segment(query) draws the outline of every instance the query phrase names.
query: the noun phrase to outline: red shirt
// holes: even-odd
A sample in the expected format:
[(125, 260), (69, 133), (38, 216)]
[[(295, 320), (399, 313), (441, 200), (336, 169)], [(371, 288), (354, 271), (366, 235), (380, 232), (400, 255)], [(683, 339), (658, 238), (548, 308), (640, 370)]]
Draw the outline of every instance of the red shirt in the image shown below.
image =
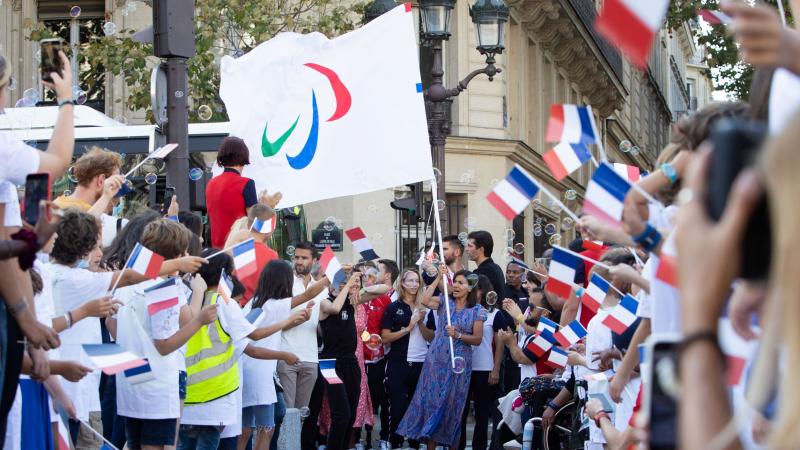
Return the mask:
[(247, 214), (247, 209), (257, 202), (254, 180), (243, 177), (234, 169), (226, 168), (223, 173), (211, 179), (206, 187), (206, 203), (209, 219), (212, 247), (222, 249), (234, 222)]
[[(368, 303), (367, 332), (381, 336), (381, 324), (384, 313), (389, 304), (391, 304), (391, 296), (394, 290), (393, 289), (388, 292), (372, 300)], [(372, 350), (363, 345), (364, 356), (366, 362), (376, 362), (381, 360), (384, 356), (384, 350), (383, 345), (376, 350)]]
[(245, 293), (242, 299), (242, 304), (244, 304), (252, 298), (258, 286), (260, 275), (264, 267), (271, 261), (278, 258), (277, 252), (261, 242), (254, 242), (256, 258), (257, 270), (249, 276), (244, 278), (239, 278), (239, 281), (245, 286)]

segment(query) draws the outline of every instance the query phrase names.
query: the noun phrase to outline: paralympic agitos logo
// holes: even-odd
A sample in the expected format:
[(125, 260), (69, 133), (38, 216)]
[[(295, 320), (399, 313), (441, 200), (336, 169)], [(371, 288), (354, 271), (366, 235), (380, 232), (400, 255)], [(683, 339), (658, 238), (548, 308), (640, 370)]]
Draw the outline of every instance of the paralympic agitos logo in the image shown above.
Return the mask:
[[(296, 170), (300, 170), (308, 166), (315, 156), (319, 135), (319, 114), (315, 91), (312, 88), (312, 103), (311, 107), (312, 123), (308, 136), (302, 148), (295, 156), (291, 156), (287, 153), (286, 157), (290, 167)], [(325, 76), (329, 81), (336, 100), (336, 109), (327, 122), (333, 122), (343, 117), (348, 113), (352, 103), (351, 94), (339, 77), (333, 70), (315, 63), (307, 63), (303, 65), (314, 70)], [(298, 114), (292, 125), (272, 143), (268, 138), (267, 133), (269, 122), (265, 123), (262, 138), (261, 150), (264, 157), (272, 157), (279, 153), (284, 144), (293, 133), (302, 114)]]

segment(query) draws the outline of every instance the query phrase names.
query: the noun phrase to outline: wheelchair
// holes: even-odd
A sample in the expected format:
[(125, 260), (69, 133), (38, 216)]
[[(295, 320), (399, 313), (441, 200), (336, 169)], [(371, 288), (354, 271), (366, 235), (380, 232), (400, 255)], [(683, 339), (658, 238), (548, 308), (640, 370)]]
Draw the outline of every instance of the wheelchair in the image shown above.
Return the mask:
[[(584, 443), (589, 437), (588, 423), (585, 419), (584, 410), (586, 399), (587, 382), (583, 380), (575, 380), (572, 399), (556, 411), (552, 425), (546, 429), (542, 429), (542, 417), (533, 417), (524, 425), (522, 450), (542, 449), (547, 450), (576, 450), (584, 448)], [(553, 389), (559, 385), (536, 379), (530, 381), (526, 379), (520, 387), (520, 393), (527, 406), (535, 407), (536, 395), (556, 392), (549, 397), (548, 401), (558, 393)], [(583, 388), (583, 398), (581, 397), (579, 388)]]

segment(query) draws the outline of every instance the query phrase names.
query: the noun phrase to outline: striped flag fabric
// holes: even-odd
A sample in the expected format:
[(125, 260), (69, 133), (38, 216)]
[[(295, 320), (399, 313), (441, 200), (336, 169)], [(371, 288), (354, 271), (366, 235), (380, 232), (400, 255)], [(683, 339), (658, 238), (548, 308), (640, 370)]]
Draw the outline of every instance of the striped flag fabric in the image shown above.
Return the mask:
[(360, 227), (357, 227), (344, 231), (348, 238), (364, 260), (367, 261), (371, 261), (379, 258), (370, 242)]
[(580, 258), (557, 247), (553, 247), (553, 255), (548, 272), (549, 278), (546, 284), (546, 291), (563, 298), (569, 297), (572, 291), (576, 269), (580, 262)]
[(499, 181), (492, 191), (488, 194), (487, 199), (507, 220), (512, 220), (529, 205), (540, 189), (538, 185), (532, 177), (520, 165), (515, 165), (509, 173), (503, 180)]
[(556, 347), (552, 347), (550, 353), (546, 362), (544, 363), (551, 367), (558, 368), (562, 369), (566, 367), (568, 360), (568, 355), (566, 351)]
[(626, 294), (620, 301), (611, 311), (609, 315), (601, 322), (608, 327), (614, 332), (618, 334), (623, 334), (637, 319), (636, 313), (638, 308), (638, 301), (629, 294)]
[(221, 272), (220, 278), (217, 289), (218, 294), (222, 297), (225, 303), (229, 303), (233, 297), (232, 295), (234, 286), (232, 279), (227, 275), (224, 269)]
[(177, 282), (177, 278), (171, 277), (164, 281), (148, 288), (144, 290), (148, 314), (151, 316), (161, 311), (172, 307), (178, 305), (180, 292)]
[(599, 253), (603, 253), (606, 249), (602, 241), (591, 240), (589, 239), (584, 239), (582, 244), (583, 250), (591, 250)]
[(618, 174), (631, 183), (637, 182), (641, 177), (641, 172), (639, 167), (625, 164), (621, 163), (614, 163), (613, 165), (614, 169)]
[(234, 246), (232, 250), (235, 268), (237, 275), (240, 279), (249, 277), (250, 276), (258, 271), (258, 266), (256, 258), (255, 245), (254, 239), (251, 238)]
[(532, 340), (526, 345), (526, 348), (533, 353), (538, 357), (542, 357), (545, 353), (553, 347), (553, 343), (549, 341), (543, 336), (538, 332)]
[(333, 284), (337, 274), (343, 269), (341, 265), (334, 253), (330, 245), (327, 245), (320, 257), (320, 269)]
[(546, 141), (553, 143), (567, 143), (569, 144), (580, 143), (588, 145), (596, 142), (596, 138), (591, 115), (587, 107), (568, 104), (552, 104), (546, 132)]
[(595, 23), (595, 28), (606, 40), (628, 56), (631, 63), (641, 69), (645, 69), (647, 65), (649, 54), (656, 36), (664, 21), (669, 4), (669, 0), (604, 0), (602, 8)]
[(569, 143), (563, 142), (558, 144), (550, 150), (544, 153), (543, 158), (553, 176), (557, 181), (561, 181), (583, 165), (587, 161), (591, 159), (591, 153), (584, 143)]
[(144, 383), (151, 380), (155, 378), (155, 377), (148, 360), (144, 359), (145, 363), (144, 365), (124, 370), (124, 375), (127, 382), (131, 384), (139, 384)]
[(180, 145), (176, 143), (171, 143), (163, 146), (153, 151), (149, 156), (152, 158), (162, 159), (166, 157), (170, 153)]
[(114, 375), (122, 371), (147, 364), (146, 360), (134, 354), (123, 349), (119, 344), (113, 343), (105, 344), (81, 344), (84, 350), (91, 361), (107, 375)]
[(673, 287), (678, 287), (678, 283), (677, 270), (675, 262), (675, 257), (663, 253), (658, 256), (656, 261), (657, 267), (655, 277), (659, 280)]
[(555, 338), (561, 346), (566, 347), (573, 345), (582, 339), (587, 335), (587, 331), (581, 324), (579, 320), (574, 320), (564, 327), (563, 327), (555, 334)]
[(319, 367), (322, 374), (326, 381), (330, 384), (342, 384), (342, 380), (337, 376), (335, 369), (335, 359), (319, 359)]
[(733, 19), (728, 15), (721, 11), (715, 10), (699, 9), (697, 12), (700, 17), (708, 23), (712, 25), (729, 25), (733, 23)]
[(527, 271), (530, 270), (529, 266), (523, 261), (520, 259), (512, 255), (510, 263), (512, 263)]
[(558, 324), (551, 320), (541, 316), (537, 325), (537, 331), (541, 333), (541, 332), (548, 331), (553, 334), (557, 333)]
[(269, 234), (275, 231), (277, 221), (277, 217), (274, 215), (268, 219), (263, 221), (255, 217), (252, 228), (256, 232), (264, 234)]
[(153, 279), (157, 278), (159, 274), (164, 261), (163, 257), (144, 247), (141, 243), (137, 243), (133, 250), (126, 266), (128, 268), (136, 272)]
[(583, 208), (584, 212), (616, 226), (620, 223), (622, 216), (624, 199), (631, 187), (630, 183), (616, 172), (611, 166), (606, 163), (601, 163), (596, 170), (588, 184), (585, 195)]
[(581, 304), (585, 306), (595, 313), (599, 310), (610, 288), (610, 283), (597, 274), (593, 274), (590, 280), (590, 282), (581, 299)]

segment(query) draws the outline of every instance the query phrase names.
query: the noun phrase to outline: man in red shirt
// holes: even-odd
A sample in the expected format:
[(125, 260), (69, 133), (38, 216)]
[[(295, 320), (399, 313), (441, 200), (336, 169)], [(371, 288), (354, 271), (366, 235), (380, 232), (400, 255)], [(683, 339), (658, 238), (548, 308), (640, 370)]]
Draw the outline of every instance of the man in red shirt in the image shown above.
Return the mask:
[(245, 288), (245, 293), (241, 301), (243, 305), (251, 299), (258, 286), (260, 275), (264, 267), (271, 261), (279, 258), (278, 253), (267, 245), (272, 233), (262, 233), (251, 228), (256, 218), (263, 222), (265, 222), (271, 218), (277, 221), (277, 216), (272, 208), (263, 204), (255, 204), (250, 209), (248, 216), (248, 227), (249, 231), (243, 231), (241, 236), (238, 240), (244, 241), (253, 237), (256, 257), (257, 270), (246, 277), (241, 277), (237, 276)]

